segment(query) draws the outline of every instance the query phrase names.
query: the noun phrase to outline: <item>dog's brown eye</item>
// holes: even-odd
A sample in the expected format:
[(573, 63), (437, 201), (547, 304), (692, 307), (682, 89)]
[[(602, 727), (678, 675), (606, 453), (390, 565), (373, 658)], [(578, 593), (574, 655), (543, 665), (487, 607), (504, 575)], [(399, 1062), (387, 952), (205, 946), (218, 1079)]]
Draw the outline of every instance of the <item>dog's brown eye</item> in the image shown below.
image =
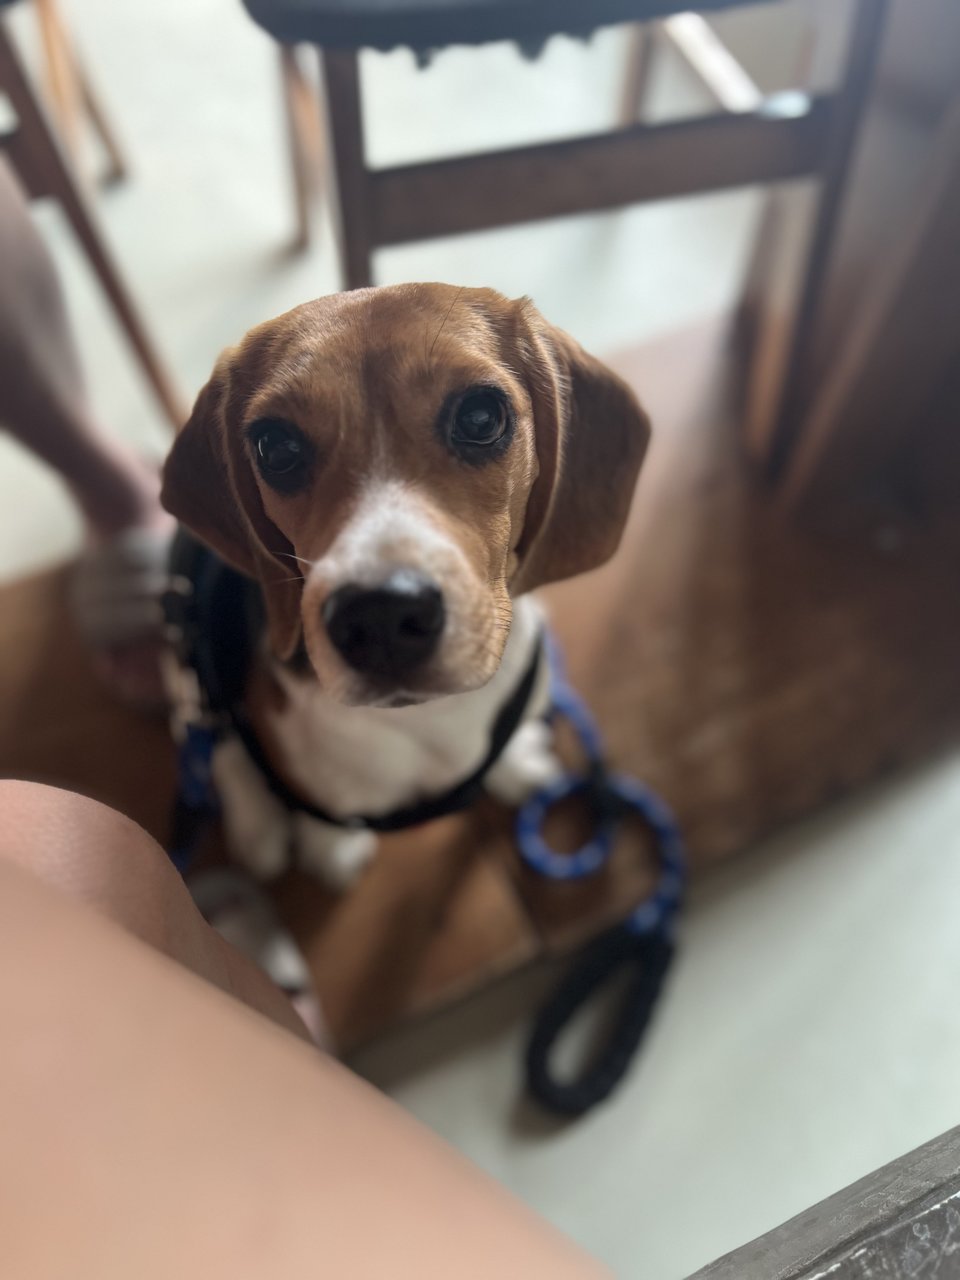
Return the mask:
[(306, 477), (306, 468), (310, 455), (310, 447), (303, 435), (294, 424), (278, 419), (265, 419), (254, 423), (250, 431), (250, 437), (255, 450), (257, 466), (265, 480), (276, 487), (289, 490), (298, 486)]
[(452, 439), (457, 443), (482, 446), (494, 444), (505, 434), (508, 420), (503, 399), (493, 390), (476, 390), (463, 397), (455, 411), (452, 434)]

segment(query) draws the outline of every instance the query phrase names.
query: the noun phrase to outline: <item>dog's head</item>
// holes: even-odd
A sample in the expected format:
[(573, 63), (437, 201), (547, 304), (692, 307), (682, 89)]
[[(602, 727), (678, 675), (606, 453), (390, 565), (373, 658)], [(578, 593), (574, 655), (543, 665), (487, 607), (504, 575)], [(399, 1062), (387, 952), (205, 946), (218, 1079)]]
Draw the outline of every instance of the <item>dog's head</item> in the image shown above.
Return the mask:
[(168, 509), (230, 562), (261, 582), (272, 650), (289, 659), (302, 644), (326, 691), (346, 704), (400, 705), (479, 687), (493, 675), (502, 655), (511, 620), (511, 596), (604, 563), (618, 545), (649, 434), (648, 421), (627, 386), (568, 337), (545, 323), (528, 300), (512, 301), (493, 291), (432, 284), (369, 289), (318, 299), (259, 326), (222, 355), (165, 465), (163, 500)]

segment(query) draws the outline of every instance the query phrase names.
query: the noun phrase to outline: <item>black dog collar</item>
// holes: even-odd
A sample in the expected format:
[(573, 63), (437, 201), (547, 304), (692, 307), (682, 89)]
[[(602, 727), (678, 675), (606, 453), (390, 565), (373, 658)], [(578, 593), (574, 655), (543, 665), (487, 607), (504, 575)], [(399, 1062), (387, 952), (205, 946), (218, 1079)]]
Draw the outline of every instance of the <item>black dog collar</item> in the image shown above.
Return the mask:
[(463, 810), (477, 799), (485, 777), (522, 721), (534, 689), (541, 659), (542, 645), (538, 640), (533, 658), (516, 689), (500, 710), (494, 723), (488, 750), (479, 766), (470, 774), (444, 793), (380, 815), (356, 815), (337, 817), (306, 799), (284, 781), (273, 768), (247, 717), (238, 705), (230, 709), (230, 721), (248, 754), (261, 772), (271, 792), (290, 810), (301, 812), (326, 823), (347, 828), (366, 829), (382, 833), (402, 830)]

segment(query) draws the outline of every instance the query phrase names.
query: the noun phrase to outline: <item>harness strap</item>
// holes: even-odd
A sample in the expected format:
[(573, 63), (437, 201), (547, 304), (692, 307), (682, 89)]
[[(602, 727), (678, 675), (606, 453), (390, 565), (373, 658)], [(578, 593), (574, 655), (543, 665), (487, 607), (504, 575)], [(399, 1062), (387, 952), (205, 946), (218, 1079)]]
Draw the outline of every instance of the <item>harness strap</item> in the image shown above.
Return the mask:
[(227, 709), (231, 724), (251, 759), (260, 771), (271, 792), (286, 807), (335, 826), (364, 829), (385, 833), (401, 830), (461, 811), (477, 799), (485, 776), (499, 757), (521, 722), (533, 692), (541, 662), (542, 642), (538, 639), (532, 660), (519, 684), (497, 715), (487, 752), (478, 767), (458, 784), (439, 796), (431, 797), (385, 814), (338, 817), (308, 800), (283, 780), (276, 772), (242, 707), (235, 703)]

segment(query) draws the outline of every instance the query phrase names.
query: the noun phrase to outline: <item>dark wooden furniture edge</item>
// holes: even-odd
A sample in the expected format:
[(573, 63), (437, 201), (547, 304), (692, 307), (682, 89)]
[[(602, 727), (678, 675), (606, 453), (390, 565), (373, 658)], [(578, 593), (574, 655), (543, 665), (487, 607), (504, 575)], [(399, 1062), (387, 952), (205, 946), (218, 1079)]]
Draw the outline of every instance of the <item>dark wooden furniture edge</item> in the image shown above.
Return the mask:
[(875, 1276), (895, 1277), (914, 1273), (901, 1269), (897, 1260), (902, 1250), (918, 1250), (917, 1261), (923, 1260), (923, 1280), (960, 1276), (960, 1126), (876, 1171), (750, 1243), (696, 1272), (689, 1280), (812, 1280), (828, 1274), (832, 1280)]

